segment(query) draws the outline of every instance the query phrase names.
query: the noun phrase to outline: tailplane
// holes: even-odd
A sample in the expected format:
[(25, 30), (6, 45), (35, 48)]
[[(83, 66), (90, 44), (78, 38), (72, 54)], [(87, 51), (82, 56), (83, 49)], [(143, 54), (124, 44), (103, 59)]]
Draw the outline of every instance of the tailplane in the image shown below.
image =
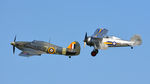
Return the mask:
[(131, 40), (129, 41), (134, 42), (133, 45), (134, 46), (141, 45), (142, 44), (142, 40), (140, 36), (138, 35), (134, 35), (131, 39)]

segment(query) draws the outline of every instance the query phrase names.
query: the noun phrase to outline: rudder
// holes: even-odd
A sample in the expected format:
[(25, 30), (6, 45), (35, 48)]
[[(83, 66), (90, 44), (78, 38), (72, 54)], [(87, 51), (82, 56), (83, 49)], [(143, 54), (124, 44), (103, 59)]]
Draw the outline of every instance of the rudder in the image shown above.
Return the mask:
[(75, 41), (71, 43), (67, 48), (72, 49), (76, 51), (76, 54), (77, 56), (80, 52), (80, 46), (79, 42)]
[(142, 40), (140, 36), (138, 35), (134, 35), (131, 39), (130, 41), (134, 42), (133, 45), (133, 46), (140, 45), (142, 44)]

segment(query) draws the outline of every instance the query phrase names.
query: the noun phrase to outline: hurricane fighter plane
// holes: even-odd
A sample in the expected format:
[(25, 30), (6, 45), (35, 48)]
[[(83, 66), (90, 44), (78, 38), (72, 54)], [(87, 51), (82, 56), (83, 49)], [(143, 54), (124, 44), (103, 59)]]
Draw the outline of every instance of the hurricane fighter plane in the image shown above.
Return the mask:
[(93, 51), (91, 53), (92, 56), (96, 56), (98, 52), (98, 49), (100, 49), (104, 50), (108, 48), (109, 47), (131, 47), (132, 50), (134, 46), (141, 45), (142, 41), (141, 37), (138, 35), (134, 35), (131, 39), (127, 41), (128, 40), (123, 40), (117, 37), (113, 36), (106, 36), (106, 35), (108, 31), (107, 29), (101, 28), (101, 29), (99, 28), (97, 29), (96, 30), (92, 36), (87, 36), (87, 32), (86, 32), (84, 40), (84, 48), (86, 44), (87, 45), (91, 47), (92, 46), (94, 47)]
[(32, 42), (18, 41), (16, 41), (16, 37), (15, 35), (14, 42), (11, 42), (11, 44), (13, 47), (13, 53), (15, 53), (15, 47), (22, 51), (22, 52), (18, 55), (27, 57), (34, 56), (41, 56), (43, 54), (55, 54), (69, 56), (70, 59), (72, 57), (70, 56), (75, 56), (80, 54), (80, 45), (79, 43), (75, 41), (73, 42), (66, 48), (61, 47), (51, 44), (48, 42), (33, 40)]

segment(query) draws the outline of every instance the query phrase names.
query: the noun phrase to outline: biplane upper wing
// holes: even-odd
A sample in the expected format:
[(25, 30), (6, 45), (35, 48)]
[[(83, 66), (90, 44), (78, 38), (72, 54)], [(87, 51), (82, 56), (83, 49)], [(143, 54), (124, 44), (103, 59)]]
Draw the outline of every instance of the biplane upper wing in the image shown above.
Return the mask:
[(105, 35), (106, 37), (106, 35), (108, 31), (109, 30), (105, 29), (101, 28), (102, 29), (99, 28), (97, 29), (96, 30), (92, 36), (92, 37), (97, 38), (103, 38)]
[(100, 28), (102, 29), (98, 28), (100, 29), (96, 29), (96, 30), (92, 36), (94, 39), (94, 48), (97, 49), (107, 49), (108, 46), (104, 44), (101, 42), (104, 36), (106, 36), (106, 35), (108, 31), (107, 29)]

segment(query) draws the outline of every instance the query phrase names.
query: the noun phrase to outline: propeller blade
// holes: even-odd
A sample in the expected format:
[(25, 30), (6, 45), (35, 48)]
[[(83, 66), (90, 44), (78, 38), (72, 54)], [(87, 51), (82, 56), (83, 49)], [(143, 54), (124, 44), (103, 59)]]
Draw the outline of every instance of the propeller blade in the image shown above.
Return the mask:
[(14, 43), (16, 40), (16, 36), (15, 34)]
[(87, 37), (88, 39), (87, 34), (87, 32), (86, 32), (84, 40), (84, 49), (87, 42)]
[(85, 43), (87, 39), (87, 32), (86, 32), (84, 40)]
[(84, 47), (85, 49), (86, 42), (84, 42)]
[[(15, 52), (15, 45), (13, 45), (13, 55)], [(14, 38), (14, 44), (16, 41), (16, 34)]]
[(13, 55), (15, 52), (15, 46), (13, 46)]

